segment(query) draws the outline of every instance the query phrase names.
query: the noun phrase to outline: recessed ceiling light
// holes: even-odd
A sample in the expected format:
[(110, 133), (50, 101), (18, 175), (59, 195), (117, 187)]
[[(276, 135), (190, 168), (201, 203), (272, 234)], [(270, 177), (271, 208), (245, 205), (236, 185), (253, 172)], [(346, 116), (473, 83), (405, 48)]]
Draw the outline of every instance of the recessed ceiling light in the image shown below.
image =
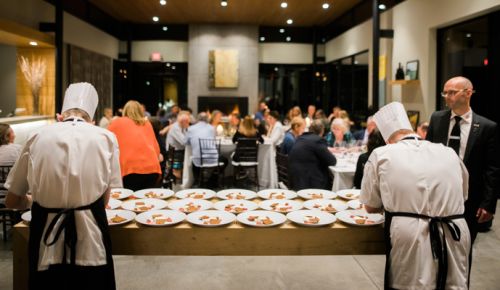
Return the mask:
[(284, 33), (285, 31), (286, 30), (282, 28), (280, 29), (279, 30), (280, 33)]
[(220, 5), (224, 7), (226, 7), (228, 4), (229, 3), (225, 0), (222, 0)]
[(176, 68), (176, 66), (172, 66), (172, 69), (175, 70)]
[(167, 3), (167, 1), (165, 0), (161, 0), (159, 1), (161, 5), (166, 5)]
[(155, 22), (158, 22), (159, 21), (159, 17), (155, 16), (153, 18), (152, 16), (152, 20)]
[(466, 36), (467, 38), (471, 38), (472, 36), (472, 34), (471, 33), (467, 33)]
[(260, 41), (262, 42), (265, 41), (265, 37), (261, 36), (263, 37), (260, 37)]
[(31, 41), (28, 43), (32, 46), (36, 46), (39, 44), (35, 41)]
[(324, 9), (328, 9), (330, 6), (331, 5), (327, 3), (323, 3), (325, 4), (322, 4), (322, 8)]
[(162, 27), (163, 31), (167, 31), (168, 29), (168, 27), (166, 26), (164, 26)]
[(286, 39), (287, 42), (290, 42), (291, 41), (291, 37), (289, 36), (287, 36)]
[(293, 20), (292, 19), (288, 19), (287, 22), (287, 24), (291, 25), (292, 23), (293, 25)]
[(386, 5), (384, 4), (379, 4), (378, 8), (381, 10), (385, 10), (386, 9)]
[(282, 8), (287, 8), (288, 5), (287, 2), (282, 2), (281, 5)]
[(275, 67), (274, 70), (277, 71), (280, 69), (277, 67)]
[(171, 64), (170, 63), (166, 63), (166, 66), (169, 67), (170, 67)]

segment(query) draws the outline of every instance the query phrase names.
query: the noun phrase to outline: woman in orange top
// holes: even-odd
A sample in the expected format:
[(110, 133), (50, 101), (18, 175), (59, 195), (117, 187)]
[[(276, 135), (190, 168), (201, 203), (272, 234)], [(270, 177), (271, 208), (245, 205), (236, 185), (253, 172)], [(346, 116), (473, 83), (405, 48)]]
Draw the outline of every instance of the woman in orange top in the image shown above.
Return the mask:
[(160, 153), (160, 149), (151, 124), (144, 116), (140, 103), (131, 100), (126, 103), (123, 112), (123, 116), (112, 121), (108, 128), (112, 132), (116, 135), (120, 151), (120, 164), (124, 187), (135, 191), (158, 186), (161, 173), (161, 169), (159, 163), (163, 158)]

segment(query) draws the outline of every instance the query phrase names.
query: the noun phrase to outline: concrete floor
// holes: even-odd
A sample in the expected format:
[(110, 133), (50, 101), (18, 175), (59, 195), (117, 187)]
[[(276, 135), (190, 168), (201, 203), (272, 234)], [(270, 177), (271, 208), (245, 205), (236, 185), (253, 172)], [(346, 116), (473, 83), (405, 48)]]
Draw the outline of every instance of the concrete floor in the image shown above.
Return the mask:
[[(231, 257), (221, 256), (217, 257), (197, 256), (114, 256), (117, 285), (119, 289), (180, 289), (184, 290), (195, 289), (239, 289), (243, 290), (250, 289), (266, 290), (271, 289), (312, 289), (316, 290), (325, 289), (383, 289), (383, 273), (385, 261), (385, 257), (380, 255), (364, 256), (269, 256), (259, 257), (247, 256)], [(490, 290), (500, 289), (500, 222), (496, 221), (491, 231), (479, 235), (474, 246), (474, 254), (471, 278), (471, 289)], [(10, 242), (5, 243), (0, 241), (0, 289), (12, 289), (12, 255)], [(496, 208), (500, 213), (500, 205)]]

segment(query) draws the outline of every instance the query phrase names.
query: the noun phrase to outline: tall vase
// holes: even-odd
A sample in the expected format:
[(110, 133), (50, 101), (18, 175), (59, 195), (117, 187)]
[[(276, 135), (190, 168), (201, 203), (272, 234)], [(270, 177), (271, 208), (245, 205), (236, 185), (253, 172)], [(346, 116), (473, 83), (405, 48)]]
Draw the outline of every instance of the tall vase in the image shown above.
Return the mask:
[(33, 102), (33, 110), (32, 114), (35, 115), (39, 115), (39, 92), (32, 92)]

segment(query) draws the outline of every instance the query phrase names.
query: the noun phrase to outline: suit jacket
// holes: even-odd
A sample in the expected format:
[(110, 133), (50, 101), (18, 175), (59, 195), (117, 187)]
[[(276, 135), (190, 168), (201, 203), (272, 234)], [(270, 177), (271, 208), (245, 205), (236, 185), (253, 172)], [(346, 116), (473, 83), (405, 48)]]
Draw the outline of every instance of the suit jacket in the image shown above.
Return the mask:
[(363, 140), (366, 132), (366, 129), (363, 129), (359, 130), (353, 133), (353, 136), (355, 140)]
[(289, 179), (292, 190), (298, 190), (310, 188), (324, 189), (328, 189), (329, 181), (329, 171), (328, 166), (332, 166), (336, 164), (336, 160), (333, 154), (328, 149), (326, 140), (315, 134), (311, 133), (304, 133), (296, 139), (295, 143), (289, 154)]
[[(469, 173), (469, 190), (468, 199), (465, 204), (465, 209), (466, 215), (474, 216), (478, 208), (483, 208), (491, 213), (495, 213), (498, 194), (499, 190), (500, 168), (500, 156), (499, 152), (500, 148), (496, 123), (473, 112), (472, 115), (472, 122), (463, 161)], [(451, 112), (450, 110), (436, 111), (432, 114), (426, 139), (432, 142), (447, 144)]]

